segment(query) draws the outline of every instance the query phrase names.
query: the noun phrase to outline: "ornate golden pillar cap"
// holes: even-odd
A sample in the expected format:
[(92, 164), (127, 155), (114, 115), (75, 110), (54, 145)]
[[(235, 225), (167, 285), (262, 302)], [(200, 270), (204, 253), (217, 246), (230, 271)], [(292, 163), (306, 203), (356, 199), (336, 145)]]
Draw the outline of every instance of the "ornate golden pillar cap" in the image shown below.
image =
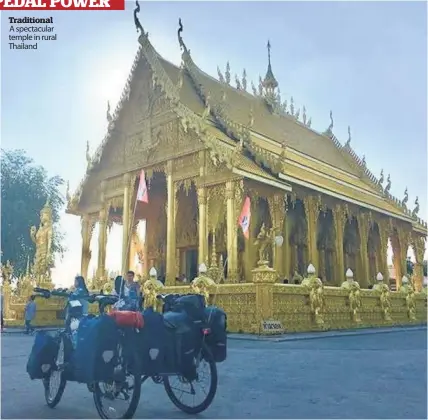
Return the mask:
[(348, 268), (345, 274), (345, 275), (348, 280), (352, 280), (353, 278), (353, 271), (349, 268)]
[(316, 270), (313, 264), (309, 264), (309, 265), (307, 269), (307, 274), (310, 275), (315, 275), (316, 271)]
[(155, 278), (157, 278), (157, 270), (153, 267), (152, 267), (149, 272), (149, 276)]
[(408, 277), (404, 275), (403, 276), (401, 282), (402, 280), (402, 284), (407, 284), (409, 281)]
[(384, 278), (383, 277), (382, 273), (380, 272), (379, 271), (376, 277), (376, 280), (380, 282), (383, 281)]

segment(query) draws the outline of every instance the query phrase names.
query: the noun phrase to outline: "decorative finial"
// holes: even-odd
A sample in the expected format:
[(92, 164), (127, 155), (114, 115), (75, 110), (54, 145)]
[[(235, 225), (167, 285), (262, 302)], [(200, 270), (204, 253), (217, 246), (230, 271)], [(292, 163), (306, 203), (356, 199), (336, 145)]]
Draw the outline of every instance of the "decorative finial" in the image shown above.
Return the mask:
[(267, 44), (268, 54), (268, 67), (267, 72), (265, 78), (263, 82), (263, 86), (268, 94), (273, 94), (274, 90), (278, 87), (278, 83), (275, 78), (272, 71), (271, 64), (271, 45), (269, 40)]
[(404, 197), (401, 204), (402, 204), (405, 208), (408, 201), (408, 191), (407, 186), (404, 192)]
[(205, 263), (203, 262), (199, 265), (198, 270), (198, 272), (201, 274), (205, 274), (207, 271), (207, 267)]
[(363, 155), (361, 163), (363, 167), (366, 167), (366, 162), (365, 155)]
[(221, 83), (225, 83), (224, 77), (222, 73), (221, 72), (220, 68), (217, 65), (217, 71), (219, 80)]
[(312, 121), (310, 117), (307, 123), (307, 127), (309, 127), (310, 129)]
[(258, 88), (259, 96), (262, 96), (263, 94), (263, 82), (261, 76), (259, 76), (259, 83)]
[(152, 267), (149, 272), (149, 276), (152, 277), (157, 277), (157, 270), (153, 267)]
[(384, 181), (384, 175), (383, 168), (380, 173), (379, 185), (382, 185)]
[(141, 33), (141, 35), (145, 35), (145, 33), (137, 15), (140, 11), (140, 6), (138, 1), (136, 1), (136, 7), (134, 11), (134, 21), (136, 28), (137, 32), (140, 31)]
[(253, 82), (251, 80), (251, 85), (252, 91), (254, 96), (258, 96), (258, 93), (256, 88)]
[(420, 208), (419, 203), (418, 197), (416, 197), (415, 202), (415, 207), (413, 211), (412, 212), (412, 217), (416, 217), (418, 213)]
[(241, 90), (241, 83), (237, 75), (235, 73), (235, 77), (236, 89)]
[(352, 127), (348, 126), (348, 139), (345, 145), (349, 147), (351, 142), (351, 128)]
[(302, 113), (303, 124), (306, 125), (307, 121), (306, 109), (304, 105), (303, 107), (303, 115)]
[(110, 112), (111, 110), (110, 106), (110, 102), (108, 100), (107, 107), (107, 112), (106, 114), (108, 123), (110, 123), (114, 120), (113, 119)]
[(290, 102), (290, 113), (293, 117), (294, 116), (294, 112), (295, 108), (294, 107), (294, 101), (293, 97), (291, 97)]
[(388, 174), (387, 181), (387, 183), (385, 187), (385, 193), (389, 193), (389, 192), (391, 188), (391, 183), (390, 174)]
[(331, 110), (330, 113), (330, 124), (327, 130), (328, 133), (332, 133), (333, 125), (334, 127), (333, 114)]
[(69, 181), (67, 181), (66, 188), (66, 198), (67, 202), (70, 202), (71, 198), (70, 192), (70, 188)]
[(346, 278), (350, 280), (351, 279), (353, 279), (353, 273), (351, 269), (349, 268), (348, 268), (345, 274)]
[(383, 277), (382, 273), (380, 272), (379, 271), (376, 277), (376, 280), (379, 282), (383, 281), (384, 278)]
[(182, 22), (180, 17), (179, 20), (179, 28), (177, 32), (178, 40), (179, 41), (180, 49), (186, 52), (187, 52), (187, 49), (182, 38), (181, 34), (183, 30), (183, 27)]
[(87, 141), (86, 148), (86, 158), (87, 164), (88, 166), (91, 162), (90, 149), (89, 145), (89, 141)]
[(226, 65), (225, 79), (227, 84), (229, 85), (231, 80), (230, 67), (229, 60)]
[(243, 69), (242, 82), (242, 86), (243, 90), (247, 91), (247, 76), (246, 71), (247, 70)]

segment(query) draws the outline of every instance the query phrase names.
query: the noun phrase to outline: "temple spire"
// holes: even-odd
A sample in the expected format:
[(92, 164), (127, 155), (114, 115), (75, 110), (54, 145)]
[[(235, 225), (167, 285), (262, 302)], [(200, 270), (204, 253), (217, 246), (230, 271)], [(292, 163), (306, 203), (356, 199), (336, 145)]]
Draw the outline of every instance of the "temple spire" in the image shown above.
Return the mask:
[(269, 40), (267, 44), (268, 54), (268, 67), (266, 75), (263, 82), (263, 86), (266, 90), (267, 93), (273, 93), (276, 88), (278, 87), (278, 83), (275, 78), (272, 71), (271, 62), (271, 45)]

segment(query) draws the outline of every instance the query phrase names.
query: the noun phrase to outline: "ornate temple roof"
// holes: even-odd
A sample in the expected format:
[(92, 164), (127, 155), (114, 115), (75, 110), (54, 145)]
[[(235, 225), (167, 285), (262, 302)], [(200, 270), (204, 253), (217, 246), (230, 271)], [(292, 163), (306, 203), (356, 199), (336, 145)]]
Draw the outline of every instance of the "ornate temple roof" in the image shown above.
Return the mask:
[[(290, 102), (282, 102), (271, 64), (271, 45), (268, 41), (268, 64), (265, 79), (260, 78), (258, 90), (252, 84), (252, 94), (248, 92), (245, 70), (242, 80), (236, 80), (236, 88), (230, 84), (230, 70), (228, 66), (224, 75), (218, 70), (219, 80), (203, 72), (194, 62), (182, 38), (183, 26), (179, 20), (178, 40), (182, 52), (182, 64), (179, 68), (163, 58), (155, 51), (137, 17), (139, 6), (134, 13), (136, 28), (140, 31), (139, 42), (141, 46), (134, 61), (124, 92), (114, 113), (109, 120), (110, 125), (115, 122), (129, 98), (131, 84), (140, 60), (144, 58), (152, 68), (154, 83), (160, 87), (174, 106), (177, 114), (182, 121), (201, 135), (208, 147), (236, 146), (230, 166), (238, 168), (246, 167), (246, 171), (288, 188), (289, 183), (295, 183), (391, 216), (410, 222), (417, 231), (426, 232), (426, 223), (417, 217), (419, 206), (417, 202), (413, 212), (406, 208), (407, 199), (399, 200), (390, 195), (391, 182), (388, 176), (387, 186), (383, 187), (383, 172), (379, 180), (368, 170), (364, 157), (360, 159), (352, 149), (350, 131), (348, 141), (343, 146), (333, 133), (333, 116), (330, 112), (330, 125), (323, 134), (311, 128), (311, 120), (307, 118), (305, 107), (302, 111), (296, 109), (292, 97)], [(92, 169), (100, 162), (104, 148), (110, 137), (110, 130), (89, 165)], [(75, 201), (79, 198), (86, 180), (82, 180)]]

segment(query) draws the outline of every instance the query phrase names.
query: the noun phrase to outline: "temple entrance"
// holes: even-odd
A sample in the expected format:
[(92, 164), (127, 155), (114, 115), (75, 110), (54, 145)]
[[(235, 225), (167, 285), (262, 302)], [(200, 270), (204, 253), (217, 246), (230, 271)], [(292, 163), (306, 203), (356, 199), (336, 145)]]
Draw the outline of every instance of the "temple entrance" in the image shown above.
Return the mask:
[(192, 281), (198, 274), (198, 251), (195, 247), (195, 249), (189, 249), (185, 251), (185, 274), (188, 281)]

